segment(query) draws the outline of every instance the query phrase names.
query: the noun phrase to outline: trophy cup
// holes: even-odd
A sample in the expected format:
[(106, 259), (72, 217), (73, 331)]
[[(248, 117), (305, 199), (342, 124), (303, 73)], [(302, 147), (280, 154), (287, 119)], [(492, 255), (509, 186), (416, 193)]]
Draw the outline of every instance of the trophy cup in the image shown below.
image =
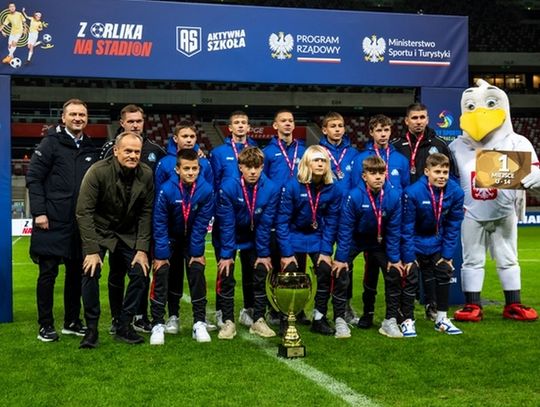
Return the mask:
[(266, 283), (266, 291), (270, 303), (277, 311), (281, 312), (287, 316), (287, 329), (282, 342), (279, 346), (278, 351), (278, 356), (289, 358), (293, 358), (304, 357), (306, 354), (305, 347), (302, 342), (295, 325), (296, 317), (294, 316), (301, 311), (316, 292), (316, 281), (312, 268), (308, 273), (300, 272), (296, 270), (286, 271), (275, 273), (268, 273)]

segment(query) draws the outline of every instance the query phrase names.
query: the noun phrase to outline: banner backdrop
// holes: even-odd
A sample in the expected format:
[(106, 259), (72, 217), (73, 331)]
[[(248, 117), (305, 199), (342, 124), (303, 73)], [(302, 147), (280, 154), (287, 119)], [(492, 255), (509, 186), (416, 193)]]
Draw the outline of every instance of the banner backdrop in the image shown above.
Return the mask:
[[(259, 7), (119, 0), (115, 1), (90, 0), (76, 3), (66, 0), (25, 0), (16, 2), (17, 9), (28, 28), (21, 34), (13, 60), (0, 65), (0, 74), (44, 76), (187, 80), (194, 81), (257, 82), (261, 83), (460, 87), (467, 87), (468, 69), (468, 17)], [(31, 64), (26, 64), (28, 42), (35, 43)], [(3, 22), (9, 12), (6, 8), (0, 12), (0, 18)], [(12, 33), (7, 25), (2, 31), (7, 35)], [(26, 16), (21, 13), (24, 6)]]
[(430, 127), (434, 129), (437, 135), (448, 143), (451, 142), (462, 133), (460, 127), (461, 105), (460, 107), (461, 97), (465, 87), (459, 88), (435, 88), (425, 87), (421, 89), (421, 101), (429, 108)]

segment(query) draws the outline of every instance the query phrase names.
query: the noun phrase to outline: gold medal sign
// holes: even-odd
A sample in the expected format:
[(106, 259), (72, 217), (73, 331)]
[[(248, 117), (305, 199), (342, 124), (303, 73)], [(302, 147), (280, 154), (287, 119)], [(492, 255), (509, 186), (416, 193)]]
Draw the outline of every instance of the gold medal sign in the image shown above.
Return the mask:
[(531, 152), (515, 151), (481, 150), (476, 150), (476, 176), (475, 187), (482, 188), (515, 189), (522, 189), (521, 180), (530, 173), (531, 165)]

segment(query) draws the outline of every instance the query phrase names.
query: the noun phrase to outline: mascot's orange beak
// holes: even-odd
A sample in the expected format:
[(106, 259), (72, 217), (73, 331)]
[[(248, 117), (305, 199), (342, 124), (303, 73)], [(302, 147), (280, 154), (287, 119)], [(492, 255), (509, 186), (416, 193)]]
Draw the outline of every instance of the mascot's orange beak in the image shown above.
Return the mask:
[(476, 141), (480, 141), (490, 133), (501, 126), (504, 122), (506, 118), (506, 112), (502, 109), (495, 109), (477, 108), (475, 111), (463, 113), (460, 119), (460, 128)]

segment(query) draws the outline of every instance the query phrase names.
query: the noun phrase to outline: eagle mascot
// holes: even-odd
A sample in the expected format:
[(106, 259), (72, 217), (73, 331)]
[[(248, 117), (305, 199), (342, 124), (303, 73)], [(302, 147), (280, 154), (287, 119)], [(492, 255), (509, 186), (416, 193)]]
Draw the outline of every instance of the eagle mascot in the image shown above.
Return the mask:
[[(483, 317), (481, 294), (485, 271), (486, 252), (489, 250), (496, 263), (496, 268), (505, 296), (504, 318), (522, 321), (532, 321), (538, 319), (538, 314), (533, 308), (525, 306), (521, 303), (521, 285), (520, 268), (517, 256), (517, 222), (525, 213), (525, 190), (532, 190), (536, 192), (540, 191), (540, 169), (537, 155), (529, 140), (513, 131), (510, 114), (509, 100), (504, 91), (480, 79), (476, 86), (465, 90), (462, 95), (460, 124), (463, 134), (453, 141), (450, 145), (459, 174), (461, 186), (465, 193), (465, 217), (461, 230), (463, 254), (463, 262), (461, 271), (462, 287), (465, 297), (465, 304), (463, 308), (455, 312), (454, 318), (459, 321), (468, 321), (479, 322)], [(531, 152), (531, 172), (521, 182), (524, 189), (518, 190), (487, 188), (476, 188), (475, 183), (476, 149), (485, 150), (524, 151)]]

